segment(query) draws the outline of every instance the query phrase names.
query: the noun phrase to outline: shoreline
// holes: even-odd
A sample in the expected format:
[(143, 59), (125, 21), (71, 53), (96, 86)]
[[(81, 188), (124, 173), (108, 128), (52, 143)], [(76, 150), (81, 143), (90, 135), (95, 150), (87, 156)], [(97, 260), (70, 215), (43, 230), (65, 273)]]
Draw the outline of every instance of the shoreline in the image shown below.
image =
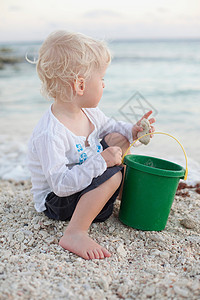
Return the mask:
[(34, 208), (30, 191), (31, 185), (30, 181), (6, 181), (0, 180), (0, 189), (1, 199), (0, 203), (1, 233), (0, 291), (1, 299), (69, 299), (93, 299), (98, 300), (109, 299), (199, 299), (200, 293), (200, 265), (199, 261), (200, 249), (200, 184), (190, 186), (180, 182), (165, 230), (160, 232), (140, 231), (124, 225), (119, 221), (118, 216), (120, 201), (116, 201), (114, 213), (105, 223), (92, 223), (89, 235), (112, 253), (112, 257), (101, 260), (87, 261), (61, 248), (58, 243), (68, 222), (50, 220), (42, 213), (37, 213)]

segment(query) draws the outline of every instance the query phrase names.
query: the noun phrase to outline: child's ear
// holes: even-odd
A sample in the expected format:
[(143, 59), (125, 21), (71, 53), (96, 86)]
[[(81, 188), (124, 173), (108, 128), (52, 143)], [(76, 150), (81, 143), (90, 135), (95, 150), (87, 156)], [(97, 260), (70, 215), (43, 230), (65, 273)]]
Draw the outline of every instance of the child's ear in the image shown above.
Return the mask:
[(77, 78), (74, 83), (74, 88), (77, 95), (82, 96), (84, 92), (85, 88), (85, 79), (81, 77), (79, 78)]

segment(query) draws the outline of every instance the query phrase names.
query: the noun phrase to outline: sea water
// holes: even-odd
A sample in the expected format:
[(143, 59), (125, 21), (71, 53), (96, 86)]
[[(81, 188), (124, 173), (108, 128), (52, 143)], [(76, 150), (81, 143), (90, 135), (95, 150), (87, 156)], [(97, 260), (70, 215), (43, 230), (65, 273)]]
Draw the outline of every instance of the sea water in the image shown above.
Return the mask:
[[(156, 119), (156, 131), (163, 131), (171, 134), (179, 140), (187, 153), (189, 170), (188, 183), (195, 183), (200, 181), (200, 100), (200, 40), (130, 40), (126, 41), (108, 41), (113, 58), (105, 77), (105, 86), (104, 93), (99, 105), (105, 114), (118, 120), (123, 120), (134, 123), (138, 121), (145, 112), (153, 109), (153, 115)], [(0, 44), (0, 48), (5, 47), (13, 50), (6, 55), (19, 57), (21, 61), (15, 64), (6, 64), (0, 71), (0, 178), (20, 180), (29, 178), (29, 173), (26, 167), (27, 142), (35, 125), (51, 103), (43, 98), (40, 93), (40, 82), (37, 76), (35, 64), (28, 63), (25, 58), (28, 52), (37, 53), (41, 43)], [(155, 135), (148, 146), (142, 145), (131, 149), (132, 153), (154, 156), (175, 162), (185, 167), (185, 159), (184, 154), (179, 144), (167, 136)]]

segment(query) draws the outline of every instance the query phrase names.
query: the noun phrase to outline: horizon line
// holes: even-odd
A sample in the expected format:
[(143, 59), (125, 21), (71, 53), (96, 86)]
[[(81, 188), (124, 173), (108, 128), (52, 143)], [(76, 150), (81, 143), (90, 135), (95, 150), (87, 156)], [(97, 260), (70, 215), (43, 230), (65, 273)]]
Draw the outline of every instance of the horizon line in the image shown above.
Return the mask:
[[(198, 37), (178, 37), (160, 38), (138, 38), (108, 38), (102, 39), (108, 42), (128, 42), (135, 41), (139, 42), (148, 41), (154, 42), (153, 41), (157, 42), (162, 41), (173, 41), (171, 42), (178, 41), (200, 41), (200, 36)], [(39, 39), (34, 39), (32, 40), (22, 40), (14, 41), (16, 40), (8, 41), (0, 41), (0, 45), (3, 44), (11, 44), (36, 43), (41, 43), (45, 40)], [(97, 39), (102, 40), (101, 38), (97, 38)]]

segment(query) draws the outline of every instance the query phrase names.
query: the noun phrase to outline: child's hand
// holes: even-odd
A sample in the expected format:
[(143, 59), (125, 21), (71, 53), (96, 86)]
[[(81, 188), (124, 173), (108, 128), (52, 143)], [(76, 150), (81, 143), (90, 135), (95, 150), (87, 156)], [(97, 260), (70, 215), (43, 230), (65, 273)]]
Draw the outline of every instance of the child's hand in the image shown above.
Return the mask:
[(122, 151), (120, 147), (116, 146), (112, 146), (105, 149), (101, 154), (105, 161), (106, 161), (107, 167), (111, 167), (115, 165), (120, 165), (122, 162)]
[[(143, 128), (140, 126), (142, 119), (146, 118), (147, 120), (152, 113), (152, 111), (150, 111), (145, 114), (144, 115), (137, 123), (133, 126), (132, 131), (133, 140), (136, 140), (137, 138), (138, 131), (139, 132), (143, 131)], [(156, 119), (155, 121), (155, 118), (151, 118), (150, 120), (149, 118), (149, 122), (150, 124), (155, 123)], [(152, 131), (152, 134), (155, 130), (154, 126), (151, 126), (151, 128), (149, 132), (151, 133)], [(150, 137), (152, 138), (153, 137), (153, 133)]]

